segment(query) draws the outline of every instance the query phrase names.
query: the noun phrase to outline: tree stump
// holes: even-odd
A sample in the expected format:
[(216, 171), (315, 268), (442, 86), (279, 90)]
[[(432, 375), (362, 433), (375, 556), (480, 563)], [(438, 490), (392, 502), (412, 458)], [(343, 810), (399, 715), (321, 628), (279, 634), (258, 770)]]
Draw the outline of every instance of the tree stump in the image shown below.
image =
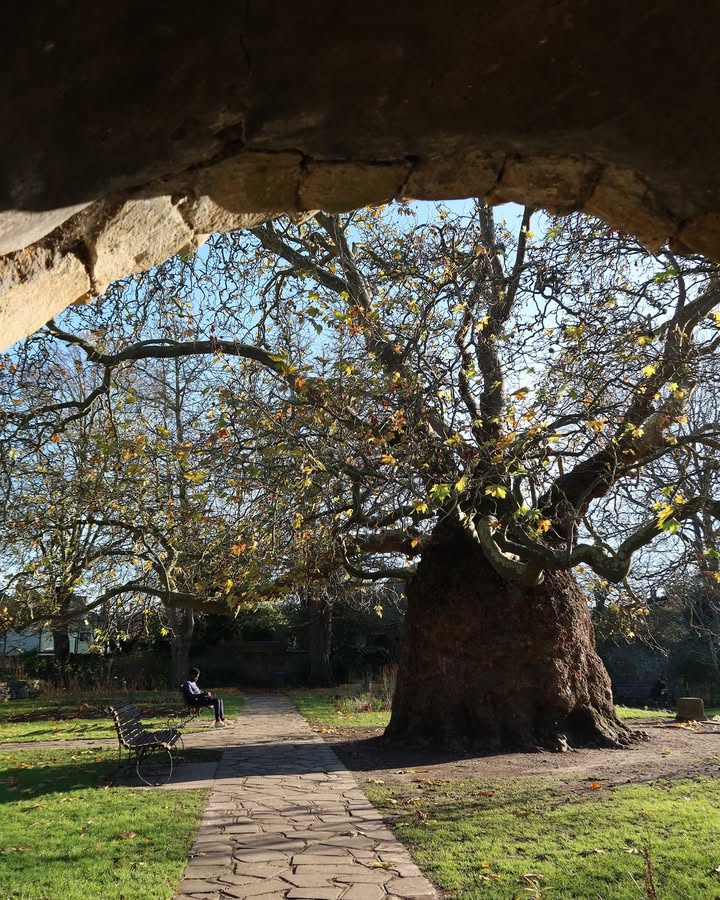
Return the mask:
[(704, 701), (700, 698), (682, 697), (677, 699), (677, 710), (676, 721), (703, 721), (707, 719), (704, 709)]

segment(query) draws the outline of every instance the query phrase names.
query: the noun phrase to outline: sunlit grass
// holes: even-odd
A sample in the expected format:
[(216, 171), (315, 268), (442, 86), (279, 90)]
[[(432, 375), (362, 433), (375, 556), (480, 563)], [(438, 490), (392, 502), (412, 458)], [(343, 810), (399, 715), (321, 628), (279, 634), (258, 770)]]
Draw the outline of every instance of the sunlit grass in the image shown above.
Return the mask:
[[(620, 719), (653, 718), (660, 718), (675, 719), (675, 712), (664, 709), (660, 710), (646, 707), (634, 707), (616, 706), (616, 713)], [(705, 710), (707, 716), (711, 716), (720, 715), (720, 708), (711, 708)]]
[(183, 791), (139, 790), (109, 787), (110, 776), (117, 763), (117, 753), (108, 749), (25, 750), (0, 753), (0, 806), (0, 898), (62, 898), (68, 900), (87, 898), (172, 898), (179, 884), (208, 792), (195, 790)]
[[(316, 725), (333, 728), (370, 727), (384, 727), (389, 723), (390, 711), (378, 707), (380, 702), (364, 693), (351, 694), (330, 690), (316, 690), (318, 691), (296, 693), (292, 697), (299, 711), (310, 721)], [(617, 706), (616, 713), (620, 719), (674, 718), (674, 713), (663, 710), (655, 710), (646, 708)], [(713, 715), (720, 713), (719, 709), (707, 709), (707, 715)]]
[[(41, 698), (0, 703), (0, 744), (23, 742), (113, 738), (117, 735), (112, 720), (106, 712), (107, 707), (133, 703), (138, 706), (143, 723), (151, 727), (163, 727), (172, 712), (186, 715), (182, 700), (178, 692), (170, 691), (130, 692), (114, 694), (76, 693), (50, 699)], [(236, 689), (218, 689), (216, 693), (224, 699), (226, 716), (232, 720), (239, 715), (244, 704), (244, 696)], [(204, 711), (203, 716), (205, 723), (212, 720), (212, 712)], [(194, 722), (183, 730), (191, 732), (201, 726)]]
[(537, 897), (572, 900), (579, 898), (603, 898), (607, 900), (636, 900), (647, 896), (644, 880), (648, 865), (644, 854), (649, 854), (658, 898), (719, 898), (720, 876), (714, 869), (720, 862), (720, 782), (708, 778), (619, 787), (608, 791), (599, 782), (581, 782), (573, 792), (533, 778), (493, 783), (478, 780), (436, 781), (420, 778), (412, 785), (367, 784), (366, 789), (371, 801), (398, 817), (394, 826), (398, 837), (410, 846), (419, 865), (436, 884), (459, 898), (498, 898)]
[(371, 727), (385, 727), (389, 721), (390, 715), (388, 710), (378, 709), (379, 701), (365, 694), (352, 695), (348, 696), (331, 691), (316, 691), (312, 692), (292, 694), (292, 698), (300, 712), (312, 723), (321, 727), (338, 728)]

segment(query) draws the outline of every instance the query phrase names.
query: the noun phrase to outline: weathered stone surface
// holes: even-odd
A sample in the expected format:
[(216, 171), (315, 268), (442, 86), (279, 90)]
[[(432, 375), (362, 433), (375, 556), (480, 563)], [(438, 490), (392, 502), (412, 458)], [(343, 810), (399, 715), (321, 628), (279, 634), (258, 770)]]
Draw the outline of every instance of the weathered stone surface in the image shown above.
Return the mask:
[(387, 202), (402, 192), (403, 187), (410, 172), (409, 163), (368, 164), (361, 162), (311, 162), (306, 165), (299, 191), (299, 204), (302, 209), (319, 209), (332, 213), (348, 211), (362, 206)]
[(319, 872), (317, 874), (304, 872), (297, 874), (289, 873), (282, 876), (284, 880), (293, 886), (306, 888), (311, 887), (332, 887), (329, 881)]
[(276, 879), (271, 879), (240, 886), (223, 886), (223, 893), (233, 897), (240, 898), (261, 897), (264, 895), (282, 892), (288, 885)]
[(535, 208), (542, 208), (556, 214), (566, 214), (581, 206), (594, 186), (599, 174), (596, 166), (584, 159), (537, 157), (508, 157), (498, 183), (488, 194), (488, 199), (493, 203), (516, 202)]
[(169, 196), (153, 198), (130, 200), (124, 204), (104, 222), (99, 234), (95, 237), (92, 248), (94, 257), (93, 272), (96, 290), (101, 293), (113, 281), (123, 276), (147, 269), (165, 260), (176, 253), (194, 251), (200, 246), (201, 241), (197, 240), (193, 231), (185, 221)]
[(10, 256), (0, 258), (0, 334), (2, 346), (6, 347), (34, 331), (67, 306), (90, 294), (91, 284), (89, 275), (83, 262), (72, 252), (63, 253), (51, 248), (28, 248)]
[(20, 250), (38, 241), (88, 204), (78, 204), (73, 206), (47, 211), (35, 211), (11, 210), (0, 213), (0, 255)]
[(388, 893), (405, 898), (436, 897), (435, 893), (429, 889), (429, 883), (423, 878), (406, 877), (401, 877), (389, 881), (386, 886)]
[(384, 889), (378, 884), (369, 884), (356, 884), (350, 887), (350, 889), (343, 894), (343, 900), (381, 900), (385, 895)]
[(316, 887), (310, 888), (292, 888), (287, 894), (288, 900), (338, 900), (343, 890), (335, 887), (326, 888)]
[(720, 213), (708, 213), (683, 225), (672, 244), (681, 252), (695, 251), (717, 258), (720, 245)]
[(291, 212), (301, 209), (297, 202), (299, 186), (302, 176), (302, 155), (297, 153), (268, 153), (259, 152), (235, 156), (203, 169), (198, 174), (196, 191), (198, 195), (206, 195), (216, 203), (231, 212), (240, 213), (264, 213)]
[(475, 196), (486, 197), (496, 184), (502, 170), (505, 159), (503, 154), (490, 154), (480, 151), (472, 151), (457, 155), (433, 156), (416, 162), (401, 193), (401, 197), (424, 200), (436, 200), (455, 199)]
[[(246, 227), (264, 216), (310, 208), (340, 210), (382, 201), (396, 195), (442, 199), (480, 195), (566, 210), (581, 207), (656, 247), (672, 236), (678, 246), (720, 257), (720, 169), (717, 164), (720, 125), (712, 115), (717, 87), (707, 75), (720, 67), (720, 5), (706, 4), (701, 16), (678, 16), (674, 0), (638, 4), (609, 0), (602, 6), (570, 0), (519, 0), (508, 8), (448, 0), (441, 9), (428, 0), (337, 5), (329, 0), (287, 5), (279, 17), (272, 4), (232, 4), (199, 19), (191, 0), (176, 0), (172, 16), (134, 0), (98, 8), (87, 0), (70, 4), (12, 4), (5, 12), (0, 44), (6, 74), (0, 87), (0, 120), (8, 137), (0, 147), (0, 210), (37, 213), (0, 220), (0, 253), (34, 245), (77, 206), (113, 197), (114, 204), (166, 196), (158, 206), (128, 208), (103, 234), (106, 252), (97, 258), (99, 284), (202, 241), (210, 231)], [(5, 346), (43, 318), (23, 310), (26, 298), (0, 284), (3, 314), (0, 343)], [(134, 238), (147, 227), (147, 248)], [(58, 305), (42, 296), (41, 308)]]
[(674, 235), (676, 228), (661, 208), (659, 199), (637, 173), (628, 169), (608, 167), (602, 173), (591, 195), (582, 207), (584, 211), (597, 216), (627, 232), (635, 235), (651, 250), (658, 250), (667, 239)]

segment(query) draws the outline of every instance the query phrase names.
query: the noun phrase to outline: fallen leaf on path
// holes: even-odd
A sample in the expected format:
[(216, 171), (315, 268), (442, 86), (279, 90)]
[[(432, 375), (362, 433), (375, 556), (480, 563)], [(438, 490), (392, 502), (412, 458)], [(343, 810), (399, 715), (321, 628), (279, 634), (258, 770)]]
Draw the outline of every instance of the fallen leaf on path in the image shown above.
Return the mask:
[(130, 831), (126, 832), (119, 833), (114, 836), (116, 839), (127, 840), (135, 838), (138, 833)]
[(598, 781), (592, 781), (588, 787), (592, 790), (600, 790), (602, 787), (602, 783)]

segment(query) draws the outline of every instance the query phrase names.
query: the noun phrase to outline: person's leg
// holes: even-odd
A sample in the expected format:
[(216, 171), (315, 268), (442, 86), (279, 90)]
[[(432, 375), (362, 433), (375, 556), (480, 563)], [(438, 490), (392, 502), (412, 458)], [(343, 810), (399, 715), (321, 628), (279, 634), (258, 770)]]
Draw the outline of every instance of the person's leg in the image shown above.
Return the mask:
[(212, 702), (214, 711), (215, 721), (216, 723), (220, 721), (222, 717), (222, 708), (220, 699), (216, 697), (212, 697)]
[(222, 698), (218, 698), (219, 709), (220, 719), (225, 722), (224, 707), (224, 702)]

